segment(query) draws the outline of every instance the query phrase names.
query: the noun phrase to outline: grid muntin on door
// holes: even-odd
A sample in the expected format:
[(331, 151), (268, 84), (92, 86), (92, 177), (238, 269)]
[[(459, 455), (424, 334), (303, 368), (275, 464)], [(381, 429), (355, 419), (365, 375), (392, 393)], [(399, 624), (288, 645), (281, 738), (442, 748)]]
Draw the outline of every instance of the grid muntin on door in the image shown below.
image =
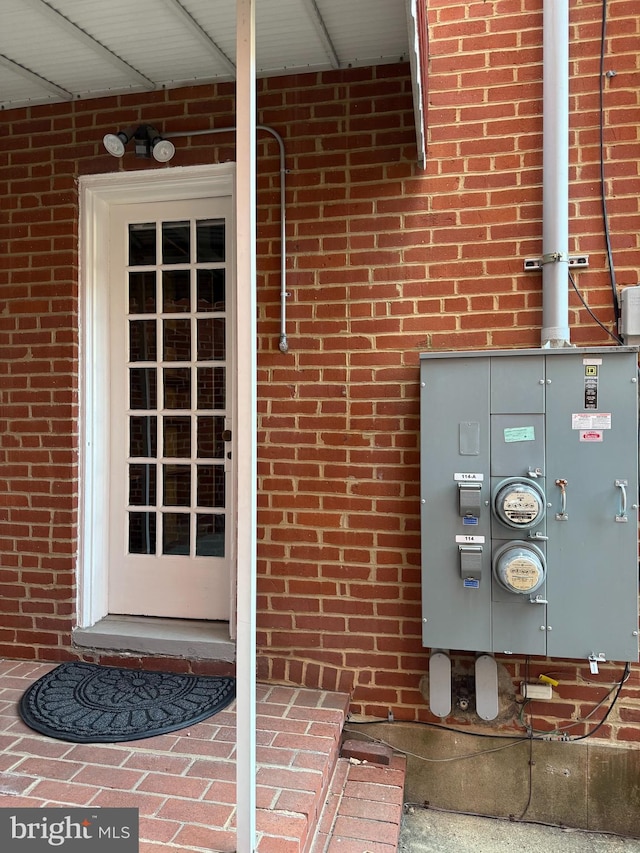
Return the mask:
[(127, 545), (129, 554), (224, 556), (226, 495), (225, 420), (227, 405), (225, 219), (185, 219), (177, 221), (131, 223), (128, 227), (128, 431), (128, 520)]

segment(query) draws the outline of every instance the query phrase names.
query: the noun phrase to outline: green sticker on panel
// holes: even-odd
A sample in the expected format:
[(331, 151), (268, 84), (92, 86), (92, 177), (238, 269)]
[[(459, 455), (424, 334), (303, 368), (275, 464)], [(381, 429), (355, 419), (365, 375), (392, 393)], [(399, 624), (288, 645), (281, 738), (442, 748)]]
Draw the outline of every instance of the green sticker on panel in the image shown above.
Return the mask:
[(504, 438), (505, 442), (510, 443), (514, 442), (535, 441), (535, 431), (533, 426), (526, 426), (522, 427), (504, 428)]

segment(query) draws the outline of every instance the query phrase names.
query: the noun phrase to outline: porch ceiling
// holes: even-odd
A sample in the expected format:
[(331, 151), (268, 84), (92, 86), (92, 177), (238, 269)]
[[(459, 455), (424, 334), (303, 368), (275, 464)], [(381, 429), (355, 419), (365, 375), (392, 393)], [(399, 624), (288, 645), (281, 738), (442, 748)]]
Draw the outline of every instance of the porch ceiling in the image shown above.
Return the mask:
[[(2, 0), (0, 31), (0, 109), (30, 105), (234, 79), (236, 0)], [(412, 13), (416, 0), (256, 0), (256, 65), (259, 76), (373, 65), (408, 60), (413, 49)]]
[[(236, 0), (2, 0), (0, 15), (0, 111), (25, 106), (235, 79), (235, 43)], [(426, 0), (256, 0), (256, 66), (258, 77), (410, 61), (411, 65), (419, 163), (425, 163)]]

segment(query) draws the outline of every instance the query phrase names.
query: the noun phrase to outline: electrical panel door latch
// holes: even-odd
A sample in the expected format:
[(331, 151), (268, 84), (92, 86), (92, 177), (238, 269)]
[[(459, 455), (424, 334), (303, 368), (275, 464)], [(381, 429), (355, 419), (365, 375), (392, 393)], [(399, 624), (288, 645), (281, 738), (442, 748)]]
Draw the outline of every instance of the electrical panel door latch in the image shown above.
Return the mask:
[(471, 580), (479, 581), (482, 573), (482, 553), (483, 549), (481, 545), (459, 544), (460, 566), (460, 572), (461, 576), (464, 581)]
[(479, 518), (481, 510), (481, 484), (477, 482), (459, 482), (458, 488), (459, 515), (464, 518)]

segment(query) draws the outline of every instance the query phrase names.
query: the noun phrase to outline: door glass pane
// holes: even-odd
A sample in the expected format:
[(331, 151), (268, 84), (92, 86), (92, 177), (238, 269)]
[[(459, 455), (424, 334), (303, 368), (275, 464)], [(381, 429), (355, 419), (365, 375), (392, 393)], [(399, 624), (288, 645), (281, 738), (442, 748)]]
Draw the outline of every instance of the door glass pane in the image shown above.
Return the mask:
[(202, 318), (197, 320), (197, 361), (210, 360), (225, 360), (225, 317), (211, 318)]
[(187, 220), (186, 222), (165, 222), (162, 226), (162, 264), (168, 264), (189, 263), (191, 259), (190, 256), (190, 224)]
[(129, 272), (129, 314), (155, 313), (156, 309), (156, 276), (155, 272)]
[(156, 227), (155, 223), (145, 223), (139, 224), (129, 224), (129, 266), (154, 265), (156, 262)]
[(163, 320), (163, 339), (164, 361), (189, 361), (191, 358), (191, 321), (188, 317), (184, 319), (173, 319)]
[(199, 312), (225, 311), (225, 269), (197, 269), (197, 299)]
[(128, 547), (129, 553), (136, 554), (156, 554), (156, 512), (129, 512), (129, 526)]
[(197, 473), (197, 505), (201, 507), (210, 507), (223, 508), (225, 505), (225, 473), (222, 465), (199, 465)]
[(226, 375), (226, 369), (223, 365), (214, 367), (197, 367), (197, 405), (199, 409), (224, 409), (226, 404), (226, 387), (225, 383)]
[(128, 362), (129, 386), (128, 463), (126, 488), (129, 553), (144, 555), (225, 556), (226, 478), (223, 461), (229, 446), (222, 438), (227, 420), (226, 279), (225, 219), (204, 219), (132, 224), (128, 232), (129, 268), (127, 285), (128, 303)]
[(166, 368), (163, 370), (164, 378), (164, 406), (168, 409), (191, 409), (191, 372), (190, 368)]
[(165, 417), (163, 420), (163, 455), (166, 457), (189, 458), (191, 455), (191, 417)]
[(130, 368), (129, 372), (130, 378), (130, 409), (157, 409), (156, 368)]
[(224, 220), (201, 220), (196, 223), (197, 247), (197, 263), (220, 262), (224, 262), (225, 258), (225, 224)]
[(131, 416), (129, 423), (129, 455), (132, 457), (138, 457), (155, 458), (157, 455), (157, 416)]
[(157, 357), (156, 330), (156, 320), (132, 320), (129, 325), (130, 339), (130, 361), (134, 362), (145, 361), (156, 361)]
[(197, 416), (197, 454), (199, 458), (223, 458), (224, 454), (224, 441), (222, 435), (224, 428), (224, 417)]
[(168, 555), (189, 555), (190, 551), (190, 517), (188, 513), (170, 513), (163, 513), (163, 554)]
[(191, 310), (190, 283), (190, 272), (187, 268), (186, 270), (164, 270), (162, 274), (162, 311), (165, 313), (171, 313), (188, 312)]
[(225, 553), (225, 517), (222, 515), (210, 515), (198, 514), (196, 522), (196, 556), (212, 556), (223, 557)]
[(182, 506), (187, 507), (191, 505), (191, 466), (187, 465), (164, 464), (163, 467), (163, 503), (168, 506)]
[(156, 502), (156, 466), (152, 464), (131, 464), (129, 467), (129, 504), (136, 506), (155, 506)]

